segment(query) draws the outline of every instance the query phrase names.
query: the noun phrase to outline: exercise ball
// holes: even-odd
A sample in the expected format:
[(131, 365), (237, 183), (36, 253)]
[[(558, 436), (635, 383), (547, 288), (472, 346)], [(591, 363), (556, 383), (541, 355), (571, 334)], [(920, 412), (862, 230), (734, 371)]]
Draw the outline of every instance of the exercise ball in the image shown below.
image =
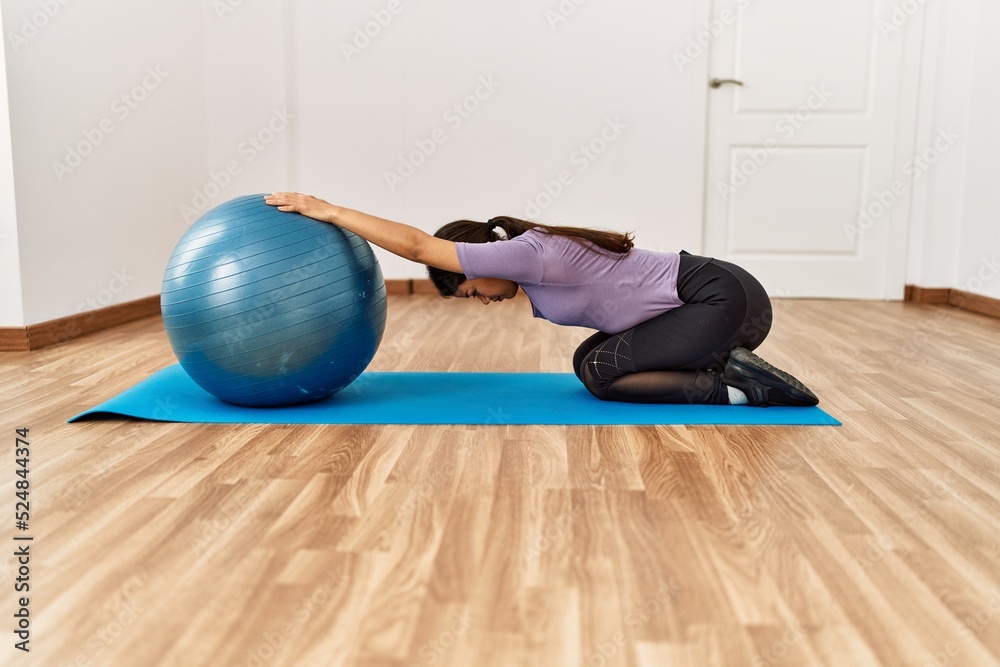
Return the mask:
[(161, 296), (161, 311), (168, 339), (183, 369), (202, 388), (226, 402), (247, 406), (276, 406), (309, 403), (329, 397), (355, 380), (371, 362), (383, 336), (387, 309), (385, 285), (379, 264), (366, 240), (342, 228), (269, 206), (261, 194), (240, 197), (215, 207), (195, 221), (177, 243), (164, 274)]

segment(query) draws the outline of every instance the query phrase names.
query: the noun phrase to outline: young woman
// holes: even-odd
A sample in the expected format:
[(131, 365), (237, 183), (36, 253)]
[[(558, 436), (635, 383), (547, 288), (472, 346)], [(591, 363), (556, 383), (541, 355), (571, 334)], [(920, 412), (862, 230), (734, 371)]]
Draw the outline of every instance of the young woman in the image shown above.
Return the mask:
[(689, 403), (814, 406), (819, 400), (803, 383), (753, 354), (771, 329), (772, 312), (769, 298), (760, 283), (742, 268), (724, 261), (685, 253), (656, 252), (634, 248), (632, 235), (569, 227), (545, 226), (509, 217), (496, 217), (485, 223), (462, 220), (445, 225), (433, 236), (413, 227), (337, 206), (308, 195), (279, 192), (265, 197), (268, 204), (342, 227), (403, 258), (426, 265), (433, 282), (443, 297), (477, 298), (485, 304), (514, 297), (520, 287), (528, 295), (534, 315), (558, 324), (597, 329), (577, 348), (572, 365), (577, 376), (593, 395), (604, 400), (644, 403)]

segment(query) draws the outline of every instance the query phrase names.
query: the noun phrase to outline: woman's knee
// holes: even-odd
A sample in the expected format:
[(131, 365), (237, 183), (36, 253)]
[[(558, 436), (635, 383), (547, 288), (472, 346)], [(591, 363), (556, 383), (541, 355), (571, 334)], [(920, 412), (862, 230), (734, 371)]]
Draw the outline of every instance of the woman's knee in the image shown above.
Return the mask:
[(611, 380), (602, 377), (594, 372), (593, 364), (585, 362), (580, 366), (578, 375), (586, 388), (592, 395), (601, 400), (610, 400), (608, 397)]
[(632, 329), (616, 336), (610, 336), (603, 342), (595, 347), (583, 358), (578, 367), (580, 379), (591, 394), (603, 400), (610, 400), (611, 385), (622, 376), (636, 372), (632, 356)]
[(576, 375), (581, 381), (585, 381), (582, 374), (582, 366), (586, 358), (603, 342), (611, 337), (611, 334), (607, 334), (602, 332), (598, 332), (585, 339), (577, 348), (574, 354), (573, 361), (573, 368)]
[(583, 350), (581, 345), (577, 349), (574, 355), (573, 362), (573, 369), (577, 377), (583, 382), (584, 380), (582, 369), (582, 365), (589, 350)]

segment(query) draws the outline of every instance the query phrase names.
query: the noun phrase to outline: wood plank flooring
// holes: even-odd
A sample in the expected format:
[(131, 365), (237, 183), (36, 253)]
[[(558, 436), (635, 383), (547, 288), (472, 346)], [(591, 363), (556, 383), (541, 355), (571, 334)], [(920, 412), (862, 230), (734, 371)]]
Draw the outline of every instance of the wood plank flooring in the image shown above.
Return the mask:
[[(777, 300), (774, 329), (758, 353), (806, 381), (844, 427), (273, 426), (199, 425), (113, 420), (66, 424), (66, 420), (176, 361), (157, 317), (38, 351), (0, 353), (3, 420), (9, 447), (2, 467), (9, 506), (6, 540), (14, 536), (14, 428), (31, 427), (31, 655), (13, 649), (14, 580), (19, 573), (12, 540), (0, 553), (0, 605), (8, 629), (0, 665), (246, 667), (570, 666), (574, 667), (887, 665), (968, 666), (1000, 664), (1000, 321), (943, 306), (864, 302)], [(533, 320), (524, 298), (491, 306), (419, 295), (391, 297), (387, 335), (370, 370), (567, 371), (574, 346), (590, 332)]]

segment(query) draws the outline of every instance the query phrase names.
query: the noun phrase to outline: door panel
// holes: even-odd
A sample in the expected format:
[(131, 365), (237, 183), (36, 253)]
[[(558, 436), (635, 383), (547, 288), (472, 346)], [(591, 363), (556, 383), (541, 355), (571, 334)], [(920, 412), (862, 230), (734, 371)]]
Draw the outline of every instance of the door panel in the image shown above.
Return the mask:
[[(741, 189), (730, 198), (728, 215), (730, 243), (727, 252), (731, 254), (776, 253), (818, 253), (854, 255), (858, 248), (843, 231), (842, 221), (851, 217), (859, 207), (866, 151), (858, 147), (818, 147), (796, 146), (779, 149), (771, 156), (766, 169), (756, 176), (754, 186)], [(738, 164), (751, 158), (749, 148), (734, 148), (731, 162)], [(808, 196), (796, 195), (806, 192)]]

